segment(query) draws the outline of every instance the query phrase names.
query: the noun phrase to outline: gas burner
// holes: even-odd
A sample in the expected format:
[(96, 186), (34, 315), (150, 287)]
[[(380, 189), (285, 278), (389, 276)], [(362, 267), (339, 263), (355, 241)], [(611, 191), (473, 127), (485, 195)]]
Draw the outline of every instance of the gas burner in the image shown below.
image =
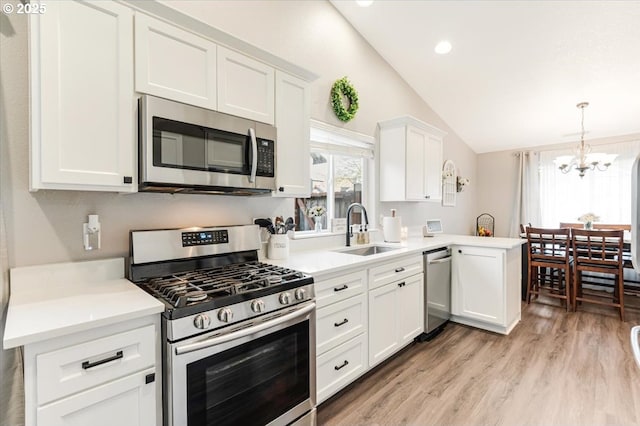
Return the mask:
[(208, 296), (206, 292), (202, 291), (194, 291), (186, 294), (186, 299), (187, 303), (189, 303), (201, 301), (207, 299)]
[(283, 281), (283, 277), (282, 276), (274, 275), (270, 275), (266, 277), (266, 278), (271, 286), (272, 285), (280, 283)]

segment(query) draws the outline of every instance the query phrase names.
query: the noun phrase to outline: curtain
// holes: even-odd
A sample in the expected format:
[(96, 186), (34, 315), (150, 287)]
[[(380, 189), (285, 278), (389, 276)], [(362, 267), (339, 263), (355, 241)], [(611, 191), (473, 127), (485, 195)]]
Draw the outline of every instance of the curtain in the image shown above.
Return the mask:
[(553, 162), (558, 156), (575, 154), (573, 149), (567, 149), (540, 152), (540, 199), (542, 215), (541, 220), (544, 227), (557, 227), (560, 222), (577, 222), (580, 216), (587, 213), (593, 213), (601, 219), (597, 222), (605, 223), (626, 224), (630, 223), (631, 217), (631, 170), (634, 159), (640, 152), (640, 140), (611, 144), (592, 146), (592, 152), (604, 152), (610, 154), (617, 154), (616, 158), (606, 171), (588, 170), (583, 178), (580, 178), (577, 171), (573, 169), (564, 175)]
[[(17, 349), (3, 350), (0, 347), (0, 425), (5, 426), (19, 426), (24, 425), (24, 399), (22, 353)], [(4, 336), (4, 328), (7, 305), (9, 295), (7, 259), (6, 231), (4, 221), (2, 204), (0, 200), (0, 336)]]
[(509, 232), (509, 236), (515, 238), (519, 237), (520, 231), (520, 224), (525, 224), (530, 223), (537, 226), (540, 222), (540, 207), (539, 186), (538, 163), (538, 154), (534, 152), (523, 151), (515, 154), (518, 164), (518, 169), (515, 199), (513, 207)]

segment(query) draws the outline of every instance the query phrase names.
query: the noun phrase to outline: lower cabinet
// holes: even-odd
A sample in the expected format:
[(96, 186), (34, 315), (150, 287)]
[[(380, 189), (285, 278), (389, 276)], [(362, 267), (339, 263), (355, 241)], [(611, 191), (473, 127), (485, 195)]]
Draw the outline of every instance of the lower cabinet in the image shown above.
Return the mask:
[(423, 273), (411, 276), (411, 277), (390, 283), (378, 288), (369, 291), (369, 366), (371, 367), (383, 361), (410, 342), (424, 330), (424, 295)]
[(520, 272), (521, 268), (520, 257), (520, 248), (506, 249), (466, 246), (454, 246), (452, 250), (453, 254), (452, 265), (452, 321), (504, 334), (508, 334), (520, 319)]
[(317, 357), (317, 400), (318, 404), (322, 402), (355, 380), (367, 370), (367, 334), (363, 333), (352, 339), (322, 354)]
[(161, 424), (161, 364), (159, 346), (159, 315), (111, 325), (31, 344), (24, 346), (25, 426), (32, 426), (109, 426), (113, 425), (154, 426)]
[(148, 377), (153, 376), (156, 368), (151, 368), (114, 381), (109, 383), (38, 408), (37, 415), (37, 424), (55, 426), (83, 426), (87, 425), (96, 426), (126, 425), (131, 426), (156, 426), (155, 410), (156, 392), (156, 381), (146, 383)]

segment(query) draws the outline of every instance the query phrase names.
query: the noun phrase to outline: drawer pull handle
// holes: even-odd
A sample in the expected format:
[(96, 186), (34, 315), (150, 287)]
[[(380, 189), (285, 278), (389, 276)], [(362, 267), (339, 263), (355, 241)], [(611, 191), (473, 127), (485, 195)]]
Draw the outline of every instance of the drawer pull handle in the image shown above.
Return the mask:
[(342, 291), (348, 289), (348, 286), (346, 284), (341, 287), (334, 288), (334, 291), (337, 292)]
[(403, 287), (407, 284), (404, 282), (400, 282), (402, 283), (398, 283), (399, 288), (400, 287)]
[(118, 351), (114, 356), (110, 357), (97, 361), (93, 362), (85, 361), (81, 364), (83, 369), (88, 369), (123, 358), (123, 351)]
[(405, 271), (405, 268), (403, 267), (398, 267), (400, 268), (396, 268), (395, 271), (397, 273)]
[(338, 366), (334, 366), (334, 369), (337, 371), (343, 368), (349, 364), (347, 360), (345, 360), (342, 365)]
[(341, 326), (347, 323), (348, 323), (348, 319), (346, 317), (342, 322), (338, 323), (334, 323), (334, 326), (337, 327)]

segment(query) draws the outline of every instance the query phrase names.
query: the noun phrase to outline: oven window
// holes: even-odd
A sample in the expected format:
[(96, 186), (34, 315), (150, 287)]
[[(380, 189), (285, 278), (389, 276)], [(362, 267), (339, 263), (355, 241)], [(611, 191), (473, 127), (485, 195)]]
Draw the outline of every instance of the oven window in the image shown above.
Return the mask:
[(187, 417), (189, 426), (212, 425), (263, 425), (277, 418), (310, 397), (309, 321), (307, 320), (287, 328), (187, 365)]
[(248, 175), (250, 174), (249, 159), (249, 143), (247, 135), (212, 129), (158, 117), (153, 117), (153, 166)]

